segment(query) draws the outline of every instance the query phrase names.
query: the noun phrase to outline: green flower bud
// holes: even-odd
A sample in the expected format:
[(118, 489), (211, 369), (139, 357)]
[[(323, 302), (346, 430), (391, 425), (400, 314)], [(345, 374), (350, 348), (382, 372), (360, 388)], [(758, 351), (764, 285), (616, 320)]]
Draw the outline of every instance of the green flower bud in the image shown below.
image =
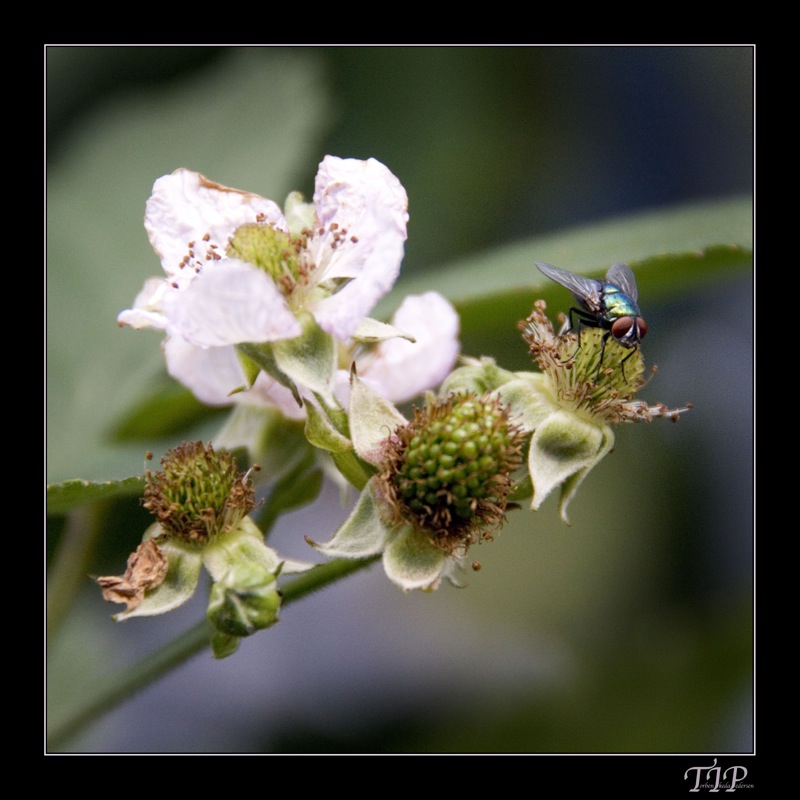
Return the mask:
[(644, 363), (640, 347), (626, 348), (609, 337), (607, 331), (594, 327), (582, 327), (579, 337), (576, 333), (555, 334), (552, 324), (545, 314), (546, 304), (539, 299), (527, 320), (520, 324), (525, 339), (542, 372), (541, 376), (521, 373), (498, 389), (500, 396), (514, 408), (515, 418), (519, 425), (532, 434), (528, 458), (528, 470), (531, 481), (533, 510), (538, 509), (550, 492), (559, 487), (561, 517), (567, 522), (567, 507), (584, 477), (613, 447), (614, 439), (611, 423), (651, 420), (666, 415), (674, 420), (691, 406), (672, 410), (660, 404), (652, 406), (633, 397), (644, 383)]
[(405, 591), (437, 589), (443, 578), (459, 586), (458, 576), (471, 543), (490, 540), (504, 520), (514, 475), (522, 463), (521, 449), (526, 435), (518, 425), (510, 421), (506, 404), (493, 395), (470, 393), (463, 389), (440, 401), (429, 395), (423, 410), (416, 409), (410, 423), (390, 404), (352, 373), (350, 426), (354, 453), (378, 471), (366, 483), (354, 509), (329, 542), (321, 545), (306, 537), (310, 544), (329, 557), (366, 558), (382, 554), (386, 575)]
[(265, 544), (262, 532), (247, 513), (255, 506), (248, 473), (239, 473), (234, 459), (226, 450), (216, 454), (212, 447), (196, 442), (184, 444), (166, 454), (162, 461), (163, 471), (156, 474), (146, 473), (145, 506), (159, 519), (145, 532), (143, 542), (131, 556), (125, 574), (96, 578), (107, 601), (126, 604), (126, 610), (113, 617), (120, 621), (132, 617), (162, 614), (183, 605), (194, 593), (204, 566), (213, 580), (207, 618), (212, 624), (211, 646), (216, 658), (223, 658), (235, 652), (239, 638), (276, 623), (281, 600), (276, 578), (283, 573), (304, 572), (313, 564), (283, 559)]
[(280, 599), (275, 576), (263, 566), (254, 562), (239, 561), (212, 586), (207, 613), (207, 618), (218, 631), (229, 636), (245, 637), (277, 622)]
[(477, 359), (462, 357), (463, 365), (451, 373), (445, 380), (441, 388), (442, 394), (465, 392), (471, 392), (479, 395), (497, 389), (514, 378), (514, 374), (498, 366), (494, 360), (488, 357)]

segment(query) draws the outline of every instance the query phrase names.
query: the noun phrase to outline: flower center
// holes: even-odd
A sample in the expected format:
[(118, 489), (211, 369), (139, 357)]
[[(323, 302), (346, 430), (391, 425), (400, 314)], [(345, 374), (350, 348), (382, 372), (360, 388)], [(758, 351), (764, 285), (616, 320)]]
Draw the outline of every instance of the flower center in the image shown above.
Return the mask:
[(157, 518), (167, 535), (188, 544), (203, 546), (220, 534), (232, 530), (255, 505), (248, 474), (239, 473), (235, 460), (227, 451), (215, 452), (211, 445), (205, 446), (201, 441), (183, 444), (167, 452), (161, 462), (163, 470), (154, 474), (147, 470), (143, 505)]
[(281, 291), (287, 298), (299, 288), (310, 285), (314, 265), (308, 263), (306, 257), (307, 237), (305, 233), (295, 236), (266, 224), (257, 222), (244, 224), (237, 229), (227, 245), (226, 256), (245, 261), (267, 272)]
[(383, 474), (382, 481), (394, 503), (399, 519), (431, 534), (433, 542), (449, 552), (464, 550), (475, 540), (491, 536), (480, 531), (495, 529), (504, 519), (506, 498), (511, 486), (510, 476), (520, 465), (521, 433), (509, 423), (506, 410), (496, 399), (471, 395), (456, 395), (415, 412), (415, 417), (410, 423), (397, 431), (390, 444), (390, 465)]
[(578, 333), (569, 332), (556, 336), (551, 322), (545, 313), (545, 302), (540, 300), (535, 303), (533, 312), (521, 326), (526, 341), (541, 370), (547, 375), (555, 395), (563, 405), (588, 419), (599, 419), (615, 422), (628, 417), (628, 404), (644, 383), (644, 362), (640, 347), (630, 348), (622, 346), (605, 329), (583, 326)]

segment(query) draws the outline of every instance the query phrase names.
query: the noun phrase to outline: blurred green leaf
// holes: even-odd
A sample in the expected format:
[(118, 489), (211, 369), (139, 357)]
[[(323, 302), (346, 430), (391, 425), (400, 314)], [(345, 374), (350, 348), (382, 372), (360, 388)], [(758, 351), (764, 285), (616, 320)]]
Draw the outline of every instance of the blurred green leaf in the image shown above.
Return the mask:
[[(733, 198), (708, 203), (690, 204), (618, 218), (522, 242), (479, 254), (398, 283), (392, 298), (401, 290), (404, 294), (435, 290), (442, 292), (453, 302), (462, 305), (474, 299), (517, 292), (528, 292), (549, 282), (536, 268), (534, 261), (545, 261), (574, 272), (603, 274), (612, 263), (623, 261), (634, 267), (664, 260), (663, 267), (672, 269), (672, 258), (678, 263), (697, 263), (698, 276), (702, 276), (707, 251), (722, 247), (741, 263), (752, 249), (752, 200), (748, 198)], [(676, 273), (670, 287), (673, 291), (685, 289), (684, 274)], [(728, 268), (716, 258), (711, 260), (717, 268)]]
[(179, 384), (170, 381), (143, 398), (118, 420), (116, 425), (111, 428), (108, 435), (119, 441), (139, 441), (170, 436), (175, 437), (201, 422), (216, 417), (222, 417), (228, 413), (228, 409), (211, 408), (198, 401), (190, 391)]
[(300, 462), (296, 465), (276, 483), (258, 516), (259, 525), (263, 531), (268, 532), (281, 515), (312, 502), (318, 495), (322, 487), (323, 474), (313, 450), (309, 448)]
[(131, 477), (120, 481), (94, 482), (77, 479), (69, 480), (58, 484), (48, 485), (47, 490), (47, 514), (52, 515), (61, 514), (80, 506), (100, 500), (141, 495), (144, 489), (144, 477)]
[(393, 293), (378, 309), (385, 314), (400, 303), (400, 295), (436, 290), (448, 297), (460, 311), (463, 352), (472, 355), (498, 355), (508, 349), (510, 342), (517, 342), (516, 323), (528, 317), (535, 299), (545, 299), (552, 310), (567, 310), (568, 293), (536, 270), (535, 260), (601, 278), (612, 263), (623, 260), (635, 269), (641, 298), (654, 299), (690, 292), (723, 277), (746, 274), (752, 267), (752, 202), (748, 197), (702, 204), (695, 204), (612, 220), (492, 250), (407, 280), (400, 280)]

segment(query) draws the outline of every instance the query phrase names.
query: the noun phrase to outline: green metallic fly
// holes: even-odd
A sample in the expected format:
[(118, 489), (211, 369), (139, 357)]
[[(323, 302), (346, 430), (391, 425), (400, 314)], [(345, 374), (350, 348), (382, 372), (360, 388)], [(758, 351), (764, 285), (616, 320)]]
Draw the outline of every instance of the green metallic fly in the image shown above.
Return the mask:
[[(647, 325), (641, 314), (638, 304), (638, 290), (634, 274), (628, 266), (622, 263), (615, 264), (608, 270), (605, 280), (594, 280), (545, 263), (536, 262), (537, 268), (546, 276), (571, 291), (579, 307), (572, 307), (569, 312), (569, 330), (574, 330), (573, 313), (578, 319), (578, 346), (580, 350), (580, 325), (604, 329), (600, 359), (601, 368), (607, 339), (612, 338), (622, 346), (631, 349), (638, 347), (647, 332)], [(633, 351), (621, 362), (624, 370), (624, 363)]]

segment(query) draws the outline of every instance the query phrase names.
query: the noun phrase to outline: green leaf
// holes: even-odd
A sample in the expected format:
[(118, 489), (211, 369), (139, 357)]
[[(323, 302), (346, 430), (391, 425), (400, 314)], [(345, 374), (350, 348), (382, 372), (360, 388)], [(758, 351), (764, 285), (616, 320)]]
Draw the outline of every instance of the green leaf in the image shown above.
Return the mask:
[(495, 355), (504, 351), (518, 321), (527, 318), (535, 299), (541, 298), (557, 309), (564, 300), (564, 290), (539, 273), (533, 262), (542, 261), (594, 277), (602, 277), (612, 263), (624, 261), (634, 268), (641, 296), (652, 300), (698, 289), (722, 278), (742, 275), (752, 270), (752, 199), (734, 198), (714, 202), (692, 204), (624, 217), (537, 238), (482, 253), (401, 281), (376, 311), (376, 316), (388, 316), (403, 296), (436, 289), (453, 302), (460, 314), (463, 352), (474, 355)]
[(458, 305), (467, 305), (480, 298), (536, 290), (550, 282), (535, 268), (534, 261), (544, 261), (580, 273), (602, 275), (612, 263), (621, 261), (647, 268), (660, 266), (671, 274), (676, 265), (682, 272), (666, 283), (673, 288), (683, 288), (683, 281), (690, 276), (706, 280), (709, 271), (748, 268), (753, 244), (752, 233), (752, 199), (736, 198), (709, 203), (692, 204), (613, 219), (593, 225), (577, 228), (495, 249), (419, 275), (398, 285), (390, 298), (396, 304), (398, 295), (433, 290), (440, 291)]
[(136, 405), (121, 416), (110, 432), (111, 438), (120, 442), (150, 440), (157, 438), (176, 437), (194, 426), (211, 418), (228, 413), (228, 409), (211, 408), (199, 402), (189, 390), (174, 382), (170, 381), (137, 401)]
[(319, 466), (314, 453), (309, 449), (302, 461), (276, 483), (259, 515), (259, 526), (265, 531), (269, 530), (280, 515), (312, 502), (318, 495), (322, 487), (323, 473)]
[(68, 480), (60, 483), (47, 486), (47, 511), (48, 515), (62, 514), (75, 508), (92, 502), (114, 498), (141, 495), (145, 485), (143, 477), (131, 477), (120, 481), (96, 482), (77, 479)]

